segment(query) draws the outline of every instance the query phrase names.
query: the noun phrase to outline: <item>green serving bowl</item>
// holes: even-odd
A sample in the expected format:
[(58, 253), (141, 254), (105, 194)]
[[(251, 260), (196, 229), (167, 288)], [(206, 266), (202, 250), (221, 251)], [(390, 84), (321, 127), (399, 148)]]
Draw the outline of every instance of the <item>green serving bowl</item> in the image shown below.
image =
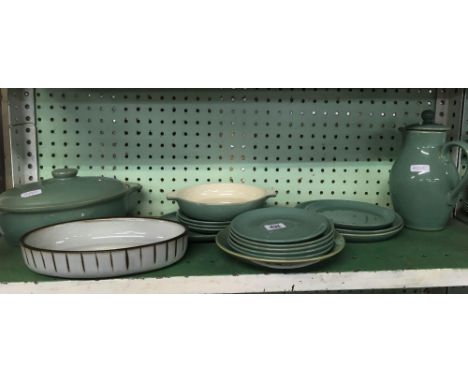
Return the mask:
[(112, 178), (100, 177), (78, 177), (76, 169), (65, 168), (52, 171), (53, 178), (23, 185), (6, 191), (0, 195), (0, 226), (7, 242), (13, 245), (19, 245), (20, 238), (29, 231), (46, 226), (71, 221), (97, 218), (120, 217), (127, 216), (137, 199), (131, 196), (141, 189), (141, 185), (134, 183), (125, 183)]
[(190, 218), (200, 220), (214, 222), (223, 222), (232, 220), (236, 216), (247, 211), (263, 207), (268, 198), (276, 196), (276, 192), (263, 189), (255, 186), (238, 183), (211, 183), (192, 186), (167, 194), (167, 200), (176, 200), (183, 214)]

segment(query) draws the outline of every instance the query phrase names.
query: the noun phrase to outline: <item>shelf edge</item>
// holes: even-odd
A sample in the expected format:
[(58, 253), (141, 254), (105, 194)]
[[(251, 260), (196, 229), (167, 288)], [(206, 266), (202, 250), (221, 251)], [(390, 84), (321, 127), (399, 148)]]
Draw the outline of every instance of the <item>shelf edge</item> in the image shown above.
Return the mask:
[(363, 272), (322, 273), (270, 274), (242, 275), (198, 276), (134, 279), (78, 280), (70, 280), (32, 283), (34, 282), (17, 282), (0, 284), (0, 293), (247, 293), (280, 292), (335, 291), (341, 290), (422, 288), (468, 286), (468, 269), (431, 269), (427, 270), (414, 270)]

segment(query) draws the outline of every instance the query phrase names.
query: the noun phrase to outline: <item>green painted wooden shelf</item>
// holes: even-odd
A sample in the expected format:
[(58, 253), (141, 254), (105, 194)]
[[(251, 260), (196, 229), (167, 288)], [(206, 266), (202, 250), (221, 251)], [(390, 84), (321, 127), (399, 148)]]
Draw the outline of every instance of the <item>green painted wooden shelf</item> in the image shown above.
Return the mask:
[[(422, 232), (410, 230), (404, 230), (400, 235), (393, 239), (375, 243), (348, 243), (344, 251), (334, 258), (322, 263), (291, 273), (312, 274), (324, 273), (369, 272), (409, 270), (452, 269), (468, 269), (468, 225), (453, 219), (450, 224), (445, 230), (438, 232)], [(154, 279), (182, 276), (258, 275), (285, 273), (265, 270), (236, 260), (220, 251), (213, 243), (195, 243), (190, 245), (187, 253), (183, 260), (173, 266), (156, 271), (132, 276), (125, 279), (155, 278)], [(1, 239), (0, 244), (0, 283), (23, 282), (33, 282), (38, 283), (63, 279), (53, 278), (33, 273), (25, 267), (19, 248), (10, 247)]]

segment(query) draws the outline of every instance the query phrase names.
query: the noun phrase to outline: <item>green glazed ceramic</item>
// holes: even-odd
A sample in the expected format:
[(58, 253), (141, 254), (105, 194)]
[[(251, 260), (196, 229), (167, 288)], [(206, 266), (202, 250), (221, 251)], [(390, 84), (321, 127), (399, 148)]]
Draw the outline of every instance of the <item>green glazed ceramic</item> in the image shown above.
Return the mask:
[(382, 234), (396, 231), (400, 230), (404, 227), (404, 223), (403, 220), (400, 215), (396, 214), (394, 215), (396, 215), (395, 219), (393, 223), (390, 227), (382, 228), (384, 229), (372, 230), (352, 230), (343, 228), (339, 228), (338, 231), (343, 234), (369, 235), (367, 236)]
[(186, 223), (180, 222), (183, 224), (192, 231), (206, 234), (216, 234), (221, 230), (225, 228), (226, 227), (212, 228), (207, 228), (195, 227), (190, 225), (184, 224)]
[(332, 220), (336, 228), (363, 229), (378, 229), (390, 226), (393, 222), (395, 218), (395, 214), (393, 210), (368, 203), (356, 201), (344, 200), (317, 200), (313, 201), (307, 202), (298, 205), (297, 207), (310, 211), (321, 214)]
[(295, 251), (312, 250), (323, 245), (333, 239), (335, 231), (333, 225), (330, 225), (326, 232), (321, 236), (309, 242), (291, 243), (292, 244), (284, 243), (273, 244), (267, 243), (260, 243), (262, 242), (248, 240), (241, 237), (236, 234), (231, 230), (229, 231), (229, 235), (233, 240), (246, 247), (254, 249), (261, 249), (275, 251), (284, 251), (285, 249)]
[(247, 211), (263, 207), (268, 198), (276, 196), (276, 192), (267, 190), (254, 186), (241, 183), (210, 183), (208, 184), (201, 184), (192, 186), (170, 193), (166, 196), (168, 200), (176, 200), (183, 214), (193, 219), (216, 222), (223, 222), (232, 220), (236, 216)]
[(253, 263), (269, 264), (273, 266), (275, 265), (280, 266), (291, 265), (295, 264), (299, 267), (310, 265), (334, 256), (341, 252), (345, 246), (345, 240), (343, 236), (336, 232), (334, 240), (334, 246), (329, 252), (322, 256), (309, 259), (294, 259), (269, 258), (261, 259), (240, 253), (231, 247), (228, 242), (229, 229), (227, 228), (216, 235), (216, 245), (224, 252), (239, 259)]
[(281, 251), (277, 251), (267, 250), (259, 247), (255, 249), (251, 247), (247, 247), (235, 241), (232, 237), (228, 235), (228, 242), (231, 247), (236, 250), (240, 253), (247, 255), (257, 258), (283, 258), (287, 259), (294, 258), (308, 258), (317, 257), (322, 255), (328, 252), (333, 246), (333, 237), (329, 242), (325, 243), (318, 247), (314, 249), (304, 250), (300, 251), (298, 250), (294, 251), (286, 248), (285, 250)]
[(321, 261), (323, 261), (323, 259), (315, 260), (317, 259), (308, 260), (304, 262), (292, 263), (271, 263), (258, 260), (249, 259), (251, 260), (246, 262), (265, 268), (267, 268), (277, 270), (292, 270), (305, 268), (317, 263)]
[(323, 234), (329, 226), (328, 218), (323, 216), (299, 209), (284, 207), (270, 207), (246, 212), (234, 218), (229, 227), (239, 236), (246, 239), (256, 241), (267, 243), (294, 243), (301, 242), (313, 239)]
[(181, 218), (177, 215), (178, 220), (189, 226), (198, 227), (202, 228), (211, 229), (224, 228), (230, 224), (219, 224), (215, 225), (198, 223), (192, 223), (185, 220)]
[(57, 169), (52, 172), (53, 178), (20, 186), (6, 191), (0, 195), (0, 226), (6, 239), (10, 244), (18, 245), (21, 237), (26, 233), (34, 229), (50, 225), (76, 220), (111, 217), (121, 217), (126, 216), (136, 202), (136, 198), (131, 198), (131, 194), (141, 189), (141, 185), (134, 183), (124, 183), (112, 178), (98, 177), (78, 177), (76, 169)]
[(348, 242), (376, 242), (386, 240), (391, 238), (397, 235), (401, 232), (404, 227), (403, 225), (398, 228), (398, 229), (379, 234), (368, 235), (364, 234), (356, 234), (340, 233), (345, 237)]
[(423, 124), (404, 128), (405, 136), (404, 145), (399, 157), (393, 165), (390, 175), (390, 189), (394, 208), (402, 217), (407, 227), (413, 229), (429, 231), (441, 230), (446, 226), (451, 215), (454, 206), (461, 192), (468, 182), (468, 170), (461, 179), (451, 158), (450, 149), (454, 147), (460, 147), (464, 153), (468, 155), (468, 144), (460, 141), (446, 142), (448, 127), (434, 124), (434, 112), (426, 111), (422, 114)]
[(212, 227), (217, 226), (224, 227), (230, 224), (230, 221), (212, 222), (213, 221), (198, 220), (190, 218), (185, 215), (180, 211), (177, 211), (177, 217), (179, 220), (187, 223), (190, 224), (202, 226), (208, 226)]
[(200, 221), (196, 222), (198, 223), (193, 223), (194, 219), (189, 221), (183, 218), (183, 216), (180, 212), (176, 212), (176, 217), (179, 222), (187, 226), (188, 229), (192, 231), (207, 234), (216, 234), (230, 224), (228, 223), (217, 223), (213, 224), (209, 223), (210, 224)]
[[(209, 234), (196, 232), (192, 231), (189, 228), (188, 234), (188, 238), (190, 242), (211, 242), (215, 241), (216, 233), (214, 234)], [(163, 219), (171, 221), (178, 222), (185, 225), (185, 224), (180, 222), (177, 217), (176, 212), (172, 212), (174, 213), (167, 214), (161, 217)]]

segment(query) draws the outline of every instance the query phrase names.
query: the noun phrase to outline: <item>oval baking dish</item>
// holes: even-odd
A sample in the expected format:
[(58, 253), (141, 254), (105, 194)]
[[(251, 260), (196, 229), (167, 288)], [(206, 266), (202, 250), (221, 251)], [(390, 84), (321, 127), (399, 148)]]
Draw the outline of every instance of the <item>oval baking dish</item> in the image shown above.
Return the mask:
[(76, 221), (40, 228), (26, 234), (21, 240), (21, 248), (25, 264), (32, 271), (50, 276), (69, 278), (95, 278), (112, 277), (150, 271), (168, 266), (180, 260), (185, 254), (187, 247), (187, 230), (183, 225), (173, 222), (160, 219), (148, 218), (107, 218)]

